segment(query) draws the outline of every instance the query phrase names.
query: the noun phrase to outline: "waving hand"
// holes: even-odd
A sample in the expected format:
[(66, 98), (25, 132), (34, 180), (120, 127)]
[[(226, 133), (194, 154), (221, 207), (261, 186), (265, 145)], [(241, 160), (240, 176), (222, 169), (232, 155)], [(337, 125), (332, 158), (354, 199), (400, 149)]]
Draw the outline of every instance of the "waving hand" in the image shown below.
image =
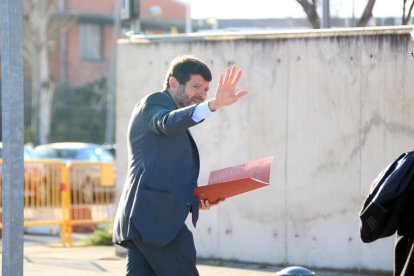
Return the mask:
[(226, 72), (220, 75), (219, 83), (216, 91), (215, 96), (212, 100), (209, 101), (209, 108), (214, 111), (225, 106), (231, 105), (239, 100), (243, 96), (247, 95), (247, 90), (241, 90), (236, 92), (236, 88), (242, 73), (241, 69), (237, 71), (235, 66), (230, 66), (232, 67), (227, 68)]

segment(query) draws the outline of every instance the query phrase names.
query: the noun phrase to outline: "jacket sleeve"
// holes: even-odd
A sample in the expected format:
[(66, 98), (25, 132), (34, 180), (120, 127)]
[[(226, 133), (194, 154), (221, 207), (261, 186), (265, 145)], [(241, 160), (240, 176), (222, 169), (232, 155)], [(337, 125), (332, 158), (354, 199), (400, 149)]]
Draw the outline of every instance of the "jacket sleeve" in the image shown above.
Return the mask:
[(192, 105), (184, 108), (176, 109), (175, 103), (173, 101), (169, 96), (163, 93), (154, 93), (148, 97), (144, 104), (144, 111), (145, 117), (149, 125), (149, 129), (154, 132), (160, 135), (170, 135), (178, 132), (183, 131), (192, 126), (196, 125), (202, 122), (198, 122), (193, 121), (192, 116), (194, 112), (196, 105)]

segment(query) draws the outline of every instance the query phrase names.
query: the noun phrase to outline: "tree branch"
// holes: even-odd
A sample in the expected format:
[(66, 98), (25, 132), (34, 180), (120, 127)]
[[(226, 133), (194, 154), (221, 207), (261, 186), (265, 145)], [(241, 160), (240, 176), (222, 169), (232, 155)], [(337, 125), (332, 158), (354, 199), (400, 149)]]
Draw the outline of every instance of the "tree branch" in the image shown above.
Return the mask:
[(359, 21), (358, 24), (359, 27), (365, 27), (367, 24), (369, 20), (372, 16), (372, 11), (375, 4), (376, 0), (369, 0)]
[(411, 19), (411, 15), (414, 5), (414, 0), (412, 1), (410, 6), (409, 9), (407, 16), (405, 16), (405, 12), (406, 0), (404, 0), (403, 3), (403, 10), (402, 21), (402, 25), (407, 25), (410, 19)]
[(312, 0), (312, 3), (308, 2), (308, 0), (296, 0), (302, 7), (304, 10), (307, 16), (309, 21), (314, 29), (319, 29), (320, 27), (320, 19), (317, 13), (316, 8), (316, 0)]

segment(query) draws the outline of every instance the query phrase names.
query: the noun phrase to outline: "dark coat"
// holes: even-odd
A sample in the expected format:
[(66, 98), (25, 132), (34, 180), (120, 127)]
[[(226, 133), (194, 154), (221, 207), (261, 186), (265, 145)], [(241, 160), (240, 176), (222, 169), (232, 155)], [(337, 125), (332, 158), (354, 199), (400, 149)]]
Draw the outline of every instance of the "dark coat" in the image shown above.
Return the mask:
[(397, 232), (394, 254), (394, 275), (414, 275), (414, 152), (408, 152), (403, 154), (383, 170), (374, 181), (369, 194), (360, 213), (360, 229), (361, 239), (365, 242), (372, 242), (378, 239), (390, 236)]
[(192, 119), (195, 105), (178, 109), (168, 91), (154, 93), (142, 99), (135, 107), (132, 113), (128, 129), (128, 174), (120, 200), (114, 223), (113, 242), (124, 247), (127, 240), (139, 240), (150, 245), (163, 246), (171, 241), (182, 227), (191, 209), (191, 205), (199, 173), (199, 156), (197, 147), (188, 129), (197, 124)]
[(403, 154), (385, 168), (377, 177), (374, 181), (371, 186), (370, 192), (363, 205), (360, 215), (360, 234), (363, 242), (372, 242), (378, 239), (390, 236), (407, 224), (405, 213), (414, 183), (414, 152), (408, 152)]

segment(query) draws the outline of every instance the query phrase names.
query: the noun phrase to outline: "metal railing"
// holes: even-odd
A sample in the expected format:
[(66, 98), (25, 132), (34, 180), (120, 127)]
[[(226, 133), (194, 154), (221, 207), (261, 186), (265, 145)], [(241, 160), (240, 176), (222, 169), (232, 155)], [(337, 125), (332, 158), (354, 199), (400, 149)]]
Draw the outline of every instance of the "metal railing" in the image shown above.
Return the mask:
[[(87, 225), (92, 226), (100, 224), (111, 224), (115, 213), (115, 171), (113, 163), (90, 162), (69, 162), (40, 160), (38, 161), (25, 161), (24, 172), (24, 227), (43, 226), (60, 226), (61, 241), (63, 246), (72, 246), (72, 230), (74, 226), (81, 225)], [(2, 179), (0, 176), (0, 207), (1, 205), (1, 193)], [(3, 227), (0, 215), (0, 230)]]

